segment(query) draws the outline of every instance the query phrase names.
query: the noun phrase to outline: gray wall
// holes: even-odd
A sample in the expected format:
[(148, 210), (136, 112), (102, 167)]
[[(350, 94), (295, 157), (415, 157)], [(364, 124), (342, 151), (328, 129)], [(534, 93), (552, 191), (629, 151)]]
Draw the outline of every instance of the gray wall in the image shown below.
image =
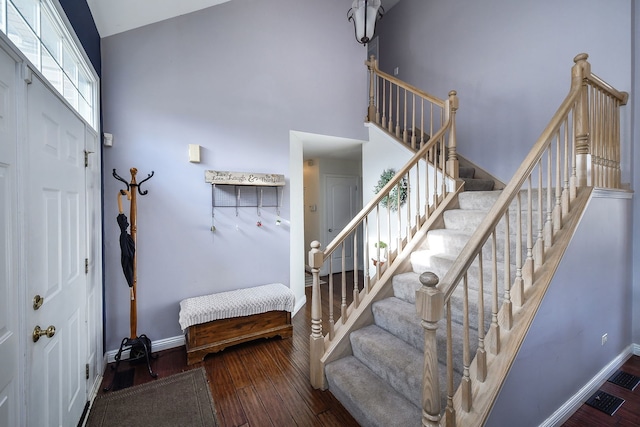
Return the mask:
[[(631, 237), (628, 232), (631, 225), (631, 200), (603, 194), (591, 200), (548, 290), (487, 422), (486, 426), (536, 426), (544, 421), (594, 377), (604, 367), (627, 349), (631, 341), (631, 304), (632, 289), (629, 265), (631, 261)], [(600, 344), (605, 333), (609, 335), (606, 345)], [(607, 224), (603, 224), (603, 218), (608, 218)]]
[[(459, 151), (467, 158), (505, 182), (510, 178), (568, 92), (573, 58), (580, 52), (588, 52), (594, 72), (621, 90), (631, 91), (631, 0), (529, 0), (523, 1), (501, 0), (454, 0), (442, 1), (402, 0), (379, 22), (380, 67), (388, 73), (399, 67), (399, 78), (443, 99), (451, 88), (457, 90), (460, 102), (457, 118)], [(627, 140), (623, 153), (624, 162), (629, 162), (630, 145)], [(630, 122), (627, 108), (623, 131), (629, 136)], [(624, 163), (624, 179), (627, 183), (630, 179), (630, 164)], [(496, 153), (503, 153), (498, 161)]]
[[(339, 0), (236, 0), (215, 7), (102, 39), (102, 88), (104, 131), (114, 134), (113, 147), (104, 149), (106, 350), (117, 348), (121, 339), (129, 334), (129, 308), (127, 287), (120, 269), (116, 197), (120, 184), (110, 176), (113, 168), (127, 179), (129, 167), (137, 167), (140, 180), (153, 170), (156, 175), (142, 187), (150, 192), (138, 200), (138, 333), (145, 333), (154, 341), (181, 335), (178, 320), (179, 302), (182, 298), (274, 282), (289, 284), (290, 207), (303, 200), (290, 200), (288, 189), (292, 179), (302, 180), (302, 175), (293, 177), (289, 174), (289, 130), (361, 139), (367, 135), (362, 123), (367, 106), (365, 50), (353, 40), (353, 29), (345, 18), (348, 5)], [(211, 234), (211, 187), (203, 181), (205, 169), (285, 174), (287, 181), (281, 213), (284, 225), (275, 227), (275, 209), (266, 207), (262, 212), (265, 226), (256, 228), (257, 214), (255, 208), (242, 208), (237, 218), (233, 209), (216, 209), (216, 232)], [(202, 145), (202, 164), (188, 163), (187, 144)]]
[[(640, 101), (640, 55), (634, 55), (633, 60), (633, 72), (632, 77), (633, 85), (633, 89), (630, 93), (630, 106), (632, 113), (632, 127), (633, 141), (640, 141), (640, 110), (637, 106)], [(640, 200), (635, 196), (633, 206), (633, 259), (638, 260), (640, 256)], [(634, 286), (633, 323), (633, 343), (640, 343), (640, 286)], [(632, 51), (637, 53), (640, 48), (640, 4), (634, 1), (632, 17), (634, 21)], [(640, 261), (633, 263), (633, 284), (640, 284)], [(633, 159), (634, 165), (640, 164), (640, 150), (636, 149), (635, 144), (633, 144), (630, 158)], [(640, 171), (636, 168), (633, 169), (633, 188), (638, 188), (640, 185)]]

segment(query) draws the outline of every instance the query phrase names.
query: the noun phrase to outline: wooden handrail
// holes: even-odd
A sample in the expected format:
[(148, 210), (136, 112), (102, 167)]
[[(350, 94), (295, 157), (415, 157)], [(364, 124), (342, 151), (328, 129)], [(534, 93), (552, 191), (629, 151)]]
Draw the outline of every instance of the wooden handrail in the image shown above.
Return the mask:
[(366, 61), (365, 64), (373, 70), (377, 75), (410, 92), (418, 95), (443, 108), (445, 105), (445, 101), (426, 92), (389, 74), (382, 71), (378, 68), (378, 61), (372, 56), (369, 61)]
[[(349, 222), (323, 250), (319, 242), (312, 241), (308, 259), (313, 278), (312, 301), (312, 320), (310, 342), (310, 376), (312, 385), (317, 388), (325, 388), (323, 365), (328, 349), (333, 347), (334, 339), (340, 341), (345, 335), (348, 321), (353, 324), (360, 314), (356, 313), (361, 302), (379, 290), (382, 276), (397, 267), (398, 254), (409, 249), (408, 244), (417, 231), (444, 200), (451, 201), (447, 194), (454, 190), (458, 171), (456, 148), (455, 119), (458, 103), (456, 91), (450, 91), (446, 100), (439, 99), (380, 71), (374, 58), (366, 62), (370, 77), (369, 122), (406, 144), (411, 132), (411, 143), (409, 147), (416, 152), (412, 157)], [(334, 319), (332, 307), (329, 312), (328, 333), (324, 334), (319, 283), (319, 272), (328, 260), (328, 286), (331, 299), (334, 288), (332, 272), (342, 272), (342, 282), (339, 291), (341, 295), (340, 318)], [(358, 275), (354, 273), (353, 302), (347, 306), (346, 271), (345, 254), (347, 245), (353, 248), (353, 270), (357, 273), (359, 265), (364, 265), (365, 271), (361, 291)], [(383, 260), (377, 242), (388, 240), (387, 255)], [(395, 121), (384, 122), (387, 107), (390, 115), (396, 113)], [(331, 261), (334, 256), (341, 259), (335, 264), (340, 264), (336, 271)], [(375, 269), (375, 276), (369, 275), (370, 259)], [(369, 251), (369, 244), (376, 242), (375, 250)], [(380, 229), (385, 227), (387, 233), (383, 239)], [(404, 126), (403, 137), (399, 138), (400, 126)], [(434, 109), (438, 109), (439, 118), (434, 118)], [(415, 134), (418, 130), (421, 134), (418, 141)]]
[[(445, 411), (446, 423), (483, 426), (506, 374), (505, 367), (512, 361), (527, 330), (520, 328), (518, 334), (501, 334), (500, 329), (510, 330), (518, 325), (513, 314), (513, 306), (526, 308), (529, 323), (536, 309), (527, 307), (524, 283), (532, 289), (539, 272), (549, 272), (541, 267), (546, 263), (546, 254), (555, 250), (556, 236), (561, 234), (567, 218), (573, 218), (570, 224), (575, 224), (574, 203), (577, 211), (586, 205), (582, 198), (578, 204), (577, 189), (597, 184), (611, 188), (620, 188), (620, 157), (619, 107), (627, 102), (628, 94), (617, 90), (591, 72), (587, 54), (579, 54), (574, 59), (571, 86), (568, 94), (526, 157), (448, 271), (437, 285), (437, 291), (429, 291), (434, 295), (442, 295), (447, 307), (458, 286), (463, 286), (464, 350), (462, 385), (453, 397), (453, 391), (448, 390), (448, 405)], [(485, 245), (491, 249), (486, 261), (492, 264), (493, 287), (490, 291), (492, 300), (491, 326), (487, 334), (488, 348), (492, 358), (502, 360), (491, 368), (484, 350), (484, 309), (479, 307), (478, 336), (480, 341), (474, 367), (477, 378), (470, 376), (468, 306), (466, 291), (472, 265), (477, 259), (481, 267)], [(423, 409), (423, 426), (441, 425), (441, 414), (426, 405)], [(433, 387), (438, 384), (437, 373), (425, 371), (423, 388), (434, 397)], [(503, 293), (499, 295), (497, 277), (498, 252), (502, 255), (505, 268)], [(515, 242), (515, 281), (509, 272), (512, 262), (510, 244), (512, 238)], [(510, 232), (510, 210), (515, 205), (515, 239)], [(417, 307), (423, 320), (429, 318), (430, 326), (436, 322), (432, 315)], [(505, 237), (504, 247), (498, 250), (498, 226)], [(450, 358), (447, 363), (448, 384), (452, 383), (452, 362)], [(453, 336), (447, 331), (447, 347), (451, 348)], [(482, 290), (482, 269), (480, 269), (479, 285)], [(512, 351), (506, 355), (502, 349), (508, 347)], [(432, 352), (435, 344), (431, 341), (428, 350)], [(568, 239), (565, 235), (560, 244), (567, 244)], [(522, 220), (523, 211), (526, 216), (526, 227)], [(447, 321), (450, 322), (450, 312), (447, 308)], [(502, 299), (502, 309), (498, 305), (498, 298)], [(526, 328), (525, 316), (521, 320)], [(522, 241), (526, 239), (526, 251)], [(524, 191), (526, 200), (521, 200)], [(534, 215), (537, 220), (534, 228)]]

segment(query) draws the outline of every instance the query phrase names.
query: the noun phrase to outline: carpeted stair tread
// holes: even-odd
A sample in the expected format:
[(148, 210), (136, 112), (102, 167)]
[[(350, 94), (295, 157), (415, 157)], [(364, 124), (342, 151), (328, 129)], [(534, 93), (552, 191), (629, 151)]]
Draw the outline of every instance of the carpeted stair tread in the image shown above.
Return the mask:
[(495, 181), (487, 179), (469, 178), (460, 177), (460, 179), (464, 181), (465, 185), (464, 186), (464, 191), (491, 191), (494, 189)]
[(423, 352), (408, 344), (402, 340), (375, 325), (370, 325), (351, 333), (350, 338), (354, 356), (380, 377), (395, 390), (419, 408), (421, 404), (422, 372), (424, 359)]
[(458, 176), (461, 178), (474, 178), (475, 176), (475, 168), (473, 167), (464, 166), (460, 166), (458, 172)]
[(325, 365), (325, 372), (331, 393), (335, 396), (358, 422), (362, 426), (380, 427), (397, 426), (419, 426), (421, 421), (421, 409), (402, 396), (354, 356), (348, 356)]

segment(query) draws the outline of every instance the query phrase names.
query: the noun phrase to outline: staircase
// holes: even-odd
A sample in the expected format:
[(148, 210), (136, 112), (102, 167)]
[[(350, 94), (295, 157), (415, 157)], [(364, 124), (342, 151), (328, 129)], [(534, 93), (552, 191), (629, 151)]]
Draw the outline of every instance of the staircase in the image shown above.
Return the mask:
[[(415, 150), (415, 154), (324, 249), (314, 240), (308, 257), (313, 279), (311, 308), (310, 381), (315, 388), (329, 389), (363, 426), (482, 426), (486, 421), (595, 187), (621, 189), (619, 111), (629, 98), (592, 73), (585, 53), (574, 58), (570, 91), (507, 185), (500, 191), (461, 191), (460, 180), (466, 189), (492, 189), (459, 161), (456, 149), (456, 112), (459, 104), (455, 90), (443, 101), (378, 70), (376, 60), (366, 62), (371, 76), (367, 122)], [(389, 241), (387, 260), (370, 271), (370, 242)], [(322, 292), (333, 302), (334, 292), (341, 293), (339, 315), (331, 303), (323, 313)], [(353, 289), (347, 289), (346, 275), (364, 266), (364, 284), (354, 273)], [(327, 264), (330, 283), (320, 288), (319, 271)], [(349, 252), (355, 261), (349, 270), (344, 258)], [(342, 284), (334, 287), (333, 273), (341, 274)]]
[[(466, 191), (458, 195), (459, 208), (444, 211), (444, 228), (431, 230), (427, 233), (423, 249), (419, 249), (411, 253), (411, 271), (394, 275), (392, 279), (393, 296), (372, 303), (374, 323), (351, 333), (350, 338), (353, 355), (329, 363), (325, 368), (329, 389), (362, 426), (403, 426), (418, 425), (421, 415), (421, 399), (424, 339), (424, 331), (415, 306), (416, 291), (421, 287), (419, 275), (428, 270), (442, 278), (499, 195), (500, 191)], [(461, 335), (463, 328), (463, 300), (460, 287), (452, 297), (452, 328), (455, 334)], [(438, 357), (441, 367), (440, 372), (446, 372), (444, 364), (446, 357), (446, 329), (443, 321), (438, 333), (441, 351)], [(478, 281), (469, 283), (470, 305), (477, 301)], [(486, 314), (491, 312), (491, 304), (488, 291), (484, 297)], [(459, 345), (453, 352), (454, 359), (462, 360), (462, 349)], [(467, 179), (474, 184), (473, 171), (465, 170), (460, 174), (471, 175)], [(477, 343), (477, 330), (472, 330), (471, 342)], [(456, 387), (463, 373), (459, 371), (455, 373)], [(485, 317), (485, 333), (489, 328), (490, 316)], [(446, 396), (441, 393), (441, 406), (446, 407)], [(489, 186), (485, 181), (479, 181), (478, 187)], [(476, 307), (471, 306), (468, 312), (477, 313)], [(447, 384), (444, 376), (440, 384)]]

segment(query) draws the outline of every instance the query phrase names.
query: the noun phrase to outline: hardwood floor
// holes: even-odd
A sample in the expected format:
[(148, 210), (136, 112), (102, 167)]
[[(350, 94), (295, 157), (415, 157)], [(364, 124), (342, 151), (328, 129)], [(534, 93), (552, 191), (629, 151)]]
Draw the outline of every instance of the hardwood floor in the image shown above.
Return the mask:
[[(190, 366), (186, 366), (186, 352), (184, 346), (163, 351), (152, 362), (152, 368), (160, 378), (202, 366), (206, 370), (219, 421), (221, 427), (232, 426), (254, 427), (271, 426), (336, 426), (345, 427), (359, 425), (337, 400), (327, 391), (314, 390), (309, 384), (310, 288), (306, 288), (307, 304), (293, 318), (294, 334), (292, 339), (279, 339), (261, 340), (228, 348), (221, 352), (207, 356), (204, 361)], [(640, 426), (640, 385), (633, 392), (610, 383), (605, 383), (600, 389), (625, 400), (624, 404), (612, 417), (587, 405), (582, 405), (563, 426), (576, 427)], [(143, 363), (130, 365), (135, 368), (134, 385), (152, 381)], [(621, 368), (626, 372), (640, 377), (640, 357), (632, 356)], [(110, 383), (114, 373), (111, 367), (106, 368), (102, 388)], [(328, 319), (328, 295), (323, 294), (323, 318)], [(333, 298), (334, 313), (339, 314), (340, 300)], [(122, 362), (120, 372), (129, 368), (128, 362)], [(339, 277), (334, 282), (337, 287), (340, 282)]]
[[(592, 407), (584, 404), (563, 424), (563, 427), (597, 427), (620, 426), (630, 427), (633, 426), (640, 426), (640, 386), (631, 391), (606, 381), (599, 389), (603, 391), (625, 400), (621, 407), (611, 416)], [(625, 362), (621, 368), (625, 372), (640, 377), (640, 357), (635, 355)]]
[[(190, 366), (186, 366), (186, 351), (184, 346), (159, 352), (158, 357), (152, 361), (152, 368), (160, 378), (202, 366), (206, 371), (220, 426), (260, 427), (265, 426), (355, 426), (359, 425), (335, 398), (327, 391), (314, 390), (309, 383), (310, 288), (306, 288), (307, 294), (307, 304), (293, 318), (294, 336), (289, 339), (260, 340), (228, 348), (221, 352), (207, 356), (204, 361)], [(134, 385), (152, 381), (144, 363), (130, 364), (135, 368)], [(109, 385), (115, 372), (107, 366), (102, 387)], [(129, 362), (121, 362), (119, 371), (129, 369)], [(322, 300), (326, 310), (328, 297)]]

